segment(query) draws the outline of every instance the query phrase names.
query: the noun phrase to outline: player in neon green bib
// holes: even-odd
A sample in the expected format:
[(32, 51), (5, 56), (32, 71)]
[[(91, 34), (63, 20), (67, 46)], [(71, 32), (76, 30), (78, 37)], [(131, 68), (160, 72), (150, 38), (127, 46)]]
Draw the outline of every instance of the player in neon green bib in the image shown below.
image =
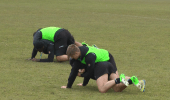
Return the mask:
[[(90, 53), (95, 53), (96, 57), (95, 63), (100, 62), (108, 61), (110, 59), (109, 56), (109, 52), (106, 50), (102, 49), (98, 49), (94, 47), (88, 46), (87, 46), (89, 49), (87, 53), (85, 54), (88, 55)], [(84, 64), (86, 64), (85, 59), (85, 57), (80, 61)]]
[(57, 31), (63, 28), (55, 27), (45, 27), (47, 28), (40, 29), (40, 30), (42, 34), (42, 39), (48, 40), (54, 42), (54, 37)]
[[(80, 43), (81, 45), (81, 43), (75, 41), (74, 38), (68, 30), (58, 27), (44, 27), (46, 28), (42, 28), (38, 29), (35, 33), (34, 31), (33, 37), (34, 35), (33, 42), (34, 48), (32, 54), (31, 60), (33, 61), (42, 62), (53, 62), (54, 56), (55, 54), (56, 56), (57, 61), (61, 62), (64, 61), (68, 61), (68, 56), (66, 54), (67, 47), (71, 44), (76, 44), (78, 47)], [(38, 51), (40, 52), (44, 52), (44, 53), (49, 55), (48, 58), (49, 59), (36, 59), (35, 57)]]
[[(86, 86), (90, 78), (95, 79), (97, 83), (98, 88), (101, 93), (105, 93), (106, 92), (111, 88), (116, 92), (120, 92), (124, 90), (129, 84), (133, 84), (138, 87), (143, 93), (145, 89), (145, 80), (141, 80), (140, 82), (136, 76), (129, 77), (122, 74), (119, 77), (116, 65), (113, 57), (108, 51), (103, 49), (99, 49), (95, 47), (87, 46), (89, 45), (78, 47), (75, 45), (73, 44), (69, 46), (66, 53), (69, 57), (71, 57), (73, 61), (70, 61), (70, 65), (72, 66), (71, 72), (69, 77), (68, 80), (67, 86), (63, 86), (60, 88), (71, 88), (72, 85), (77, 75), (84, 78), (83, 84), (77, 84), (81, 86)], [(77, 71), (80, 69), (85, 69), (86, 71), (87, 72), (78, 74), (80, 73)]]

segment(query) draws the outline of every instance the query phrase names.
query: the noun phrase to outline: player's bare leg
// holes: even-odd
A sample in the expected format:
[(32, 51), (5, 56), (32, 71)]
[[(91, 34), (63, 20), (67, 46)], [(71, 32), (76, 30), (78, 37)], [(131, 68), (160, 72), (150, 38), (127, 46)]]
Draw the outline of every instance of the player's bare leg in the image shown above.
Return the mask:
[(68, 61), (68, 56), (66, 55), (62, 55), (60, 56), (56, 56), (57, 61), (60, 62), (64, 61)]
[(96, 82), (98, 87), (99, 92), (104, 93), (106, 92), (115, 85), (116, 85), (115, 82), (115, 80), (112, 80), (108, 81), (108, 74), (103, 74), (105, 75), (100, 76), (97, 80)]
[[(123, 91), (128, 85), (127, 85), (127, 81), (125, 80), (125, 78), (131, 78), (126, 76), (126, 77), (125, 76), (123, 77), (123, 76), (119, 77), (119, 75), (118, 75), (118, 71), (116, 71), (116, 73), (113, 73), (110, 75), (110, 77), (109, 77), (110, 80), (114, 80), (118, 78), (120, 78), (121, 83), (115, 85), (115, 86), (112, 87), (112, 88), (115, 92), (120, 92)], [(122, 80), (124, 83), (122, 83)], [(126, 85), (125, 84), (126, 84)], [(127, 85), (127, 86), (126, 85)]]

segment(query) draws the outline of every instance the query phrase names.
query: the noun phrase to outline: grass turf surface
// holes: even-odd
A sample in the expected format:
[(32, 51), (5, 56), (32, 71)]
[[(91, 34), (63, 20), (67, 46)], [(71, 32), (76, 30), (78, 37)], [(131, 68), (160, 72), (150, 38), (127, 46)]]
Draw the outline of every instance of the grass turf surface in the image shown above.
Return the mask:
[[(130, 99), (147, 100), (151, 99), (158, 100), (162, 99), (166, 100), (170, 99), (169, 95), (170, 91), (169, 62), (170, 58), (170, 40), (169, 42), (170, 34), (170, 1), (168, 0), (92, 0), (43, 0), (39, 1), (31, 0), (0, 0), (0, 28), (0, 70), (1, 68), (0, 77), (0, 100), (67, 100), (65, 99), (74, 100), (86, 100), (84, 99), (93, 100)], [(30, 58), (33, 46), (32, 44), (33, 32), (42, 27), (46, 27), (49, 26), (56, 26), (66, 28), (72, 33), (76, 40), (80, 42), (85, 41), (90, 45), (95, 44), (100, 48), (106, 49), (114, 56), (119, 73), (123, 73), (129, 76), (136, 75), (140, 79), (146, 79), (146, 91), (143, 93), (139, 91), (136, 87), (130, 86), (120, 93), (116, 93), (111, 90), (104, 94), (99, 93), (95, 81), (91, 80), (86, 87), (80, 87), (75, 85), (83, 81), (83, 78), (77, 78), (73, 85), (72, 89), (61, 89), (60, 87), (67, 84), (67, 81), (71, 68), (68, 62), (60, 63), (56, 62), (52, 63), (39, 63), (25, 60)], [(42, 58), (47, 58), (47, 55), (43, 55)], [(39, 54), (35, 57), (39, 58)]]

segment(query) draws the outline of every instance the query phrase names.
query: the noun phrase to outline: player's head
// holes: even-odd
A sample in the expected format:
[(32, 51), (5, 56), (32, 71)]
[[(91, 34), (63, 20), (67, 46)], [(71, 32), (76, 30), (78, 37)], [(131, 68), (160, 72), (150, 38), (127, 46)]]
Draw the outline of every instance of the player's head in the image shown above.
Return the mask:
[(79, 47), (74, 44), (72, 44), (68, 46), (66, 53), (70, 59), (70, 57), (73, 59), (78, 59), (80, 56), (81, 55)]
[(42, 42), (43, 41), (39, 41), (35, 43), (34, 42), (34, 46), (37, 51), (42, 52), (44, 48), (44, 46)]

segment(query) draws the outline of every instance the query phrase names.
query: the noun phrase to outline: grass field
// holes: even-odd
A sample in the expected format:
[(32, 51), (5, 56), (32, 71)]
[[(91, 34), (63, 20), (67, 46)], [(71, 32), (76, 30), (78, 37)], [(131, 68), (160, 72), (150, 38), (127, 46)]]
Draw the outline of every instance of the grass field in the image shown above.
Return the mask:
[[(0, 0), (0, 76), (0, 100), (123, 100), (170, 100), (170, 73), (169, 75), (170, 67), (170, 1), (168, 0)], [(60, 63), (56, 62), (50, 63), (39, 63), (26, 60), (31, 57), (33, 45), (33, 32), (39, 28), (48, 26), (56, 26), (68, 29), (74, 36), (77, 41), (81, 42), (85, 41), (90, 45), (95, 44), (100, 48), (106, 49), (114, 56), (119, 73), (123, 73), (129, 76), (136, 75), (140, 79), (146, 79), (146, 91), (143, 93), (139, 91), (136, 87), (130, 86), (123, 91), (124, 92), (117, 93), (111, 90), (104, 94), (99, 93), (95, 81), (91, 80), (86, 87), (80, 87), (75, 84), (81, 83), (83, 79), (78, 77), (74, 83), (72, 89), (61, 89), (60, 87), (67, 84), (67, 81), (71, 68), (68, 62)], [(43, 55), (42, 58), (47, 58), (47, 55)], [(39, 59), (39, 54), (35, 57)]]

